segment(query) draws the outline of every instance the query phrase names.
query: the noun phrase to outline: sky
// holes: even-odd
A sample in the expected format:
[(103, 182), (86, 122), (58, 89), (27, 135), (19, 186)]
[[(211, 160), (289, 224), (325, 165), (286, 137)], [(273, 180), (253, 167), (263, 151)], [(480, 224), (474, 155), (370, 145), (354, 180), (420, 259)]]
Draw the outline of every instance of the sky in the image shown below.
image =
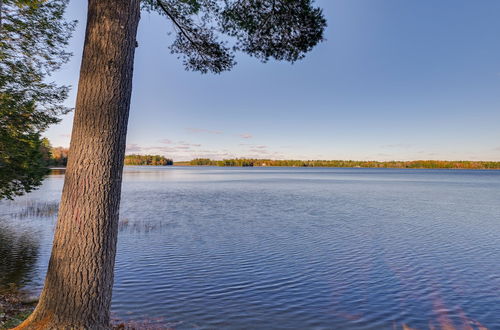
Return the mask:
[[(244, 54), (237, 54), (237, 65), (230, 72), (214, 75), (185, 71), (181, 61), (167, 49), (173, 39), (171, 22), (155, 14), (142, 13), (136, 52), (131, 110), (128, 128), (127, 153), (160, 154), (178, 161), (202, 158), (221, 159), (239, 157), (289, 159), (415, 160), (420, 159), (463, 160), (500, 160), (500, 19), (500, 0), (375, 0), (318, 0), (315, 4), (323, 8), (328, 24), (325, 36), (327, 40), (317, 46), (302, 60), (293, 64), (273, 61), (264, 64)], [(70, 62), (52, 76), (54, 81), (73, 86), (67, 105), (74, 107), (86, 18), (86, 1), (71, 0), (66, 17), (80, 21), (69, 48), (74, 54)], [(69, 146), (73, 115), (69, 114), (59, 123), (45, 132), (53, 146)]]

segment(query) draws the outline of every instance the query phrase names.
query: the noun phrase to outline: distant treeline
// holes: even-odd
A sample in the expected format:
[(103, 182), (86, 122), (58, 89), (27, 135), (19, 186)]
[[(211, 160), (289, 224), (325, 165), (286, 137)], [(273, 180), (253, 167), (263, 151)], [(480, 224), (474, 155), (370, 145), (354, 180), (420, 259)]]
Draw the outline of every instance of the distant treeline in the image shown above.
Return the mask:
[(357, 167), (366, 168), (413, 168), (442, 169), (500, 169), (500, 162), (474, 161), (450, 161), (428, 160), (406, 161), (387, 161), (383, 162), (377, 161), (364, 161), (342, 160), (281, 160), (259, 159), (228, 159), (219, 161), (201, 158), (191, 160), (189, 164), (195, 166), (231, 166), (242, 167), (265, 166), (309, 167), (346, 167), (353, 168)]
[(43, 138), (41, 142), (40, 151), (42, 154), (44, 162), (47, 167), (66, 167), (67, 163), (68, 155), (68, 148), (58, 147), (52, 147), (49, 140), (47, 138)]
[(125, 158), (125, 165), (143, 165), (162, 166), (173, 165), (173, 160), (159, 155), (138, 155), (135, 154), (131, 155), (126, 155)]
[(51, 148), (51, 156), (50, 165), (56, 167), (66, 167), (68, 158), (68, 153), (69, 149), (68, 148), (58, 147), (54, 147), (56, 148)]
[[(44, 156), (45, 161), (48, 167), (67, 167), (68, 153), (69, 149), (61, 147), (52, 147), (47, 139), (43, 139), (42, 142), (42, 152)], [(173, 165), (173, 161), (163, 156), (157, 155), (126, 155), (125, 158), (125, 165), (153, 165), (160, 166)]]

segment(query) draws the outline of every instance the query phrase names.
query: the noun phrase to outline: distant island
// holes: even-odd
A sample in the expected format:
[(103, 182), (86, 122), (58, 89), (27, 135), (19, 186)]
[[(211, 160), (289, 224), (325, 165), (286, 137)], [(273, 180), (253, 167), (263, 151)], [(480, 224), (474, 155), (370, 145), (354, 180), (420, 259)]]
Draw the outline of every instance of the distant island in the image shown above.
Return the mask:
[(344, 160), (282, 160), (260, 159), (252, 159), (240, 158), (236, 159), (214, 160), (203, 158), (199, 158), (184, 162), (175, 162), (174, 165), (183, 166), (218, 166), (241, 167), (263, 167), (267, 166), (296, 167), (326, 167), (349, 168), (402, 168), (425, 169), (500, 169), (500, 162), (484, 161), (452, 161), (430, 160), (402, 161), (366, 161)]
[(173, 160), (159, 155), (143, 155), (133, 154), (131, 155), (127, 155), (125, 156), (124, 165), (141, 165), (162, 166), (166, 166), (173, 165)]

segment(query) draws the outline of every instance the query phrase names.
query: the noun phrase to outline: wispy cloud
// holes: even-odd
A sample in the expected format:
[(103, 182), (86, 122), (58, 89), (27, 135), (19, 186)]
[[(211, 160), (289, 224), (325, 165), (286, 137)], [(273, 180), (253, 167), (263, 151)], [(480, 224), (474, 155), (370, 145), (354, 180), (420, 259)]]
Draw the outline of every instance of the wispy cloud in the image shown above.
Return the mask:
[(249, 139), (253, 138), (253, 135), (248, 133), (242, 133), (244, 134), (240, 134), (239, 136), (244, 139)]
[(192, 143), (184, 141), (167, 141), (161, 140), (165, 143), (154, 145), (141, 145), (133, 143), (127, 145), (126, 153), (157, 154), (162, 155), (174, 159), (174, 161), (181, 161), (190, 160), (196, 158), (209, 158), (215, 160), (219, 160), (233, 158), (255, 158), (278, 159), (286, 158), (286, 156), (281, 153), (270, 150), (270, 147), (265, 145), (247, 144), (244, 150), (235, 151), (226, 149), (220, 149), (218, 150), (203, 148), (201, 144)]
[(500, 151), (500, 146), (495, 148), (492, 150), (499, 151)]
[(386, 149), (391, 149), (395, 148), (402, 149), (408, 149), (413, 147), (413, 145), (411, 144), (388, 144), (390, 145), (385, 145), (381, 146), (381, 148)]
[(142, 147), (137, 144), (128, 144), (126, 147), (126, 152), (141, 152), (143, 149), (143, 147)]
[(249, 149), (250, 153), (251, 152), (262, 154), (269, 154), (270, 152), (266, 150), (261, 149), (257, 149), (256, 148), (252, 149)]
[(198, 147), (201, 147), (201, 144), (195, 144), (182, 141), (176, 143), (170, 140), (163, 140), (159, 141), (164, 145), (142, 146), (138, 144), (131, 144), (127, 145), (126, 150), (128, 154), (132, 153), (153, 154), (161, 154), (165, 156), (171, 157), (180, 156), (184, 158), (189, 157), (188, 153), (194, 153), (199, 151)]
[(268, 146), (262, 145), (249, 144), (245, 143), (240, 143), (239, 146), (246, 146), (251, 148), (264, 149), (268, 148)]
[(232, 158), (236, 158), (239, 157), (235, 154), (225, 149), (223, 150), (200, 149), (195, 151), (193, 150), (190, 151), (181, 156), (182, 157), (186, 159), (184, 160), (188, 160), (196, 158), (207, 158), (215, 160), (219, 160)]
[(188, 142), (181, 141), (177, 143), (182, 146), (197, 147), (201, 147), (201, 144), (188, 143)]
[(144, 147), (143, 146), (142, 151), (147, 152), (152, 152), (169, 153), (178, 151), (174, 148), (176, 147), (166, 146), (155, 146), (151, 147)]
[(181, 141), (175, 142), (169, 139), (164, 139), (157, 141), (162, 144), (173, 145), (181, 146), (186, 147), (186, 146), (191, 147), (201, 147), (201, 144), (194, 143), (190, 143), (185, 141)]
[(260, 158), (279, 159), (283, 159), (287, 158), (285, 155), (279, 152), (272, 151), (260, 149), (250, 149), (250, 154), (246, 154), (242, 156), (245, 158)]
[(220, 135), (218, 134), (223, 134), (223, 132), (218, 130), (212, 130), (201, 128), (186, 128), (186, 130), (192, 133), (202, 133), (215, 134)]

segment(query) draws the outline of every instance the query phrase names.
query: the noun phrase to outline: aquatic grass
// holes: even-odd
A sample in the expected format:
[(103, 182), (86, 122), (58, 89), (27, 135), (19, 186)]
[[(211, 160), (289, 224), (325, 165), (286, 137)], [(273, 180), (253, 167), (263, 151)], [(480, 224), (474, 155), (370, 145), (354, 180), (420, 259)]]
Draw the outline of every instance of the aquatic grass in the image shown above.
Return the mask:
[[(59, 202), (44, 202), (31, 200), (23, 203), (21, 207), (15, 207), (19, 210), (6, 214), (18, 219), (31, 218), (49, 218), (56, 217), (58, 213)], [(120, 219), (118, 228), (121, 232), (126, 230), (134, 232), (151, 232), (170, 227), (175, 226), (175, 224), (171, 222), (166, 222), (142, 220), (131, 220), (127, 218)]]
[(123, 232), (124, 231), (128, 231), (134, 233), (144, 233), (155, 232), (170, 228), (177, 225), (176, 223), (170, 222), (155, 221), (135, 220), (131, 220), (127, 218), (123, 218), (125, 219), (120, 219), (118, 227), (119, 231)]
[(172, 322), (167, 321), (164, 317), (150, 318), (143, 319), (139, 321), (133, 320), (121, 320), (112, 313), (111, 318), (111, 324), (113, 330), (134, 330), (138, 329), (159, 330), (172, 330), (183, 323), (182, 321)]
[(43, 217), (53, 217), (57, 216), (59, 206), (59, 202), (47, 202), (33, 201), (29, 201), (23, 209), (13, 215), (17, 218)]
[(115, 330), (137, 330), (141, 329), (156, 330), (172, 330), (176, 328), (166, 324), (156, 324), (154, 320), (150, 321), (145, 320), (147, 321), (135, 321), (123, 322), (112, 324), (112, 329)]

